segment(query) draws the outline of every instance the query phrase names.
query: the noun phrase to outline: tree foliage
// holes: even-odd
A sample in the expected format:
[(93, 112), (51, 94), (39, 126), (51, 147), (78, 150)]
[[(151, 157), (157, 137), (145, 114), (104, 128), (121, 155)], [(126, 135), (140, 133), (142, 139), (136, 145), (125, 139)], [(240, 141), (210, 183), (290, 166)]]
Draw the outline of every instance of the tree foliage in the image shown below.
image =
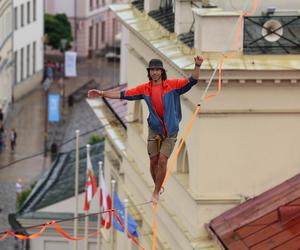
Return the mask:
[(105, 137), (98, 134), (92, 134), (88, 140), (87, 144), (88, 144), (92, 145), (104, 140), (105, 138)]
[[(73, 39), (72, 36), (71, 25), (66, 15), (64, 14), (59, 14), (53, 15), (49, 14), (45, 14), (45, 34), (47, 35), (47, 39), (46, 43), (52, 47), (54, 49), (58, 49), (62, 51), (67, 50), (71, 48), (71, 43)], [(63, 48), (61, 43), (62, 39), (66, 39), (66, 46), (67, 47)]]

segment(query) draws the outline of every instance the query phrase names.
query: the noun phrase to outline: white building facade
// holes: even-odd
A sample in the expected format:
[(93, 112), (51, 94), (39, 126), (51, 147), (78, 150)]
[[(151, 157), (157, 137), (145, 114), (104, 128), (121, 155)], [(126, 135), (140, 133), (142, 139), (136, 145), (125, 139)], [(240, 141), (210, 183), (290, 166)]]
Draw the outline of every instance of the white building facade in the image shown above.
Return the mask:
[(8, 105), (11, 102), (12, 96), (13, 68), (13, 62), (12, 39), (12, 0), (5, 0), (0, 2), (0, 107), (6, 112)]
[(44, 12), (43, 1), (33, 0), (19, 0), (13, 2), (13, 12), (14, 16), (13, 24), (14, 26), (13, 45), (15, 68), (13, 94), (14, 98), (16, 99), (22, 96), (34, 88), (41, 82), (43, 75), (43, 69), (44, 63), (43, 59), (44, 47), (43, 43), (44, 25)]

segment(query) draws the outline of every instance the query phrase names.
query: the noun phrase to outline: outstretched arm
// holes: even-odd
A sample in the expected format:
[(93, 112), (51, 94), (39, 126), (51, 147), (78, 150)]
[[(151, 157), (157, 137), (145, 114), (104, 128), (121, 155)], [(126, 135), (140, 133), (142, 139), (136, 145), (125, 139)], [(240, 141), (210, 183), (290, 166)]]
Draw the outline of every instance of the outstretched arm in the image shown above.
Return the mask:
[(200, 68), (204, 60), (205, 59), (201, 56), (196, 56), (194, 59), (195, 63), (195, 67), (193, 71), (192, 72), (192, 78), (196, 80), (198, 80), (198, 79), (200, 75)]
[(88, 91), (88, 97), (90, 98), (101, 97), (105, 97), (113, 99), (120, 99), (120, 91), (110, 90), (105, 91), (101, 90), (93, 89)]

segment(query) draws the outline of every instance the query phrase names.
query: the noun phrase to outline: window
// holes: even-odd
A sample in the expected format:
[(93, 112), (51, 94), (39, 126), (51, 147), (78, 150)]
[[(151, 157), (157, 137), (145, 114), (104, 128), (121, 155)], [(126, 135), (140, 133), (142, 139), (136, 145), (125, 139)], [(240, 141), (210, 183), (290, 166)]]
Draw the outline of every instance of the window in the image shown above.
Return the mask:
[(20, 66), (20, 78), (22, 82), (24, 78), (24, 48), (22, 48), (21, 51)]
[(24, 25), (24, 4), (22, 4), (21, 7), (21, 18), (20, 16), (21, 20), (21, 27), (25, 26)]
[(33, 0), (33, 21), (36, 21), (36, 0)]
[(189, 166), (188, 153), (185, 142), (183, 144), (181, 150), (178, 157), (177, 164), (177, 173), (180, 174), (188, 174), (189, 172)]
[(27, 58), (26, 62), (27, 70), (27, 78), (30, 74), (30, 45), (27, 45), (26, 58)]
[(31, 12), (31, 9), (30, 2), (27, 2), (27, 24), (30, 24), (31, 18), (31, 14), (30, 16)]
[(115, 36), (117, 34), (118, 28), (118, 24), (116, 18), (113, 18), (113, 35)]
[(100, 27), (98, 22), (96, 25), (96, 48), (98, 51), (99, 47), (99, 29)]
[(96, 0), (96, 5), (98, 9), (100, 6), (100, 0)]
[(102, 6), (105, 6), (106, 5), (106, 1), (104, 0), (102, 0)]
[(16, 31), (18, 28), (18, 9), (16, 6), (14, 9), (14, 27)]
[(32, 69), (34, 75), (36, 72), (36, 42), (33, 42), (32, 53)]
[(89, 47), (92, 48), (93, 46), (93, 26), (90, 26), (89, 29)]
[(15, 84), (19, 83), (18, 82), (18, 67), (19, 69), (18, 64), (18, 53), (16, 50), (14, 53), (14, 58), (15, 70), (14, 72)]
[(105, 42), (105, 32), (106, 34), (105, 27), (105, 21), (104, 21), (102, 22), (101, 23), (101, 41), (104, 42)]
[(90, 10), (93, 10), (93, 0), (91, 0), (89, 1), (90, 5)]
[(134, 103), (134, 110), (133, 121), (136, 122), (137, 128), (139, 133), (142, 134), (143, 132), (143, 109), (142, 102), (139, 100)]
[(12, 28), (11, 15), (11, 11), (9, 11), (6, 15), (6, 22), (5, 26), (7, 29), (7, 34), (10, 34), (12, 32)]

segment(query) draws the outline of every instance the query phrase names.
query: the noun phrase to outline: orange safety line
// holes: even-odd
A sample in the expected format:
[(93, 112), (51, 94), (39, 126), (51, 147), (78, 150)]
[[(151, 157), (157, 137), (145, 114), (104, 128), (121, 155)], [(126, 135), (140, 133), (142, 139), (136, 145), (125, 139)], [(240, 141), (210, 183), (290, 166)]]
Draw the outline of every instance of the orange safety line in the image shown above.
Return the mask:
[(71, 240), (76, 241), (83, 240), (92, 236), (94, 236), (100, 233), (100, 231), (98, 230), (92, 233), (88, 234), (88, 236), (86, 237), (78, 237), (76, 238), (71, 236), (64, 231), (59, 225), (54, 222), (52, 225), (53, 225), (56, 229), (63, 237), (68, 239)]
[(10, 234), (6, 233), (0, 238), (0, 242), (1, 241), (8, 237), (9, 235)]
[(49, 222), (43, 226), (38, 232), (28, 236), (19, 234), (12, 232), (8, 232), (7, 234), (15, 237), (21, 240), (35, 239), (41, 235), (51, 223), (52, 222)]
[[(256, 12), (259, 0), (253, 0), (252, 10), (249, 12), (245, 11), (239, 16), (237, 28), (235, 34), (235, 48), (237, 51), (239, 44), (239, 35), (241, 31), (244, 17), (247, 16), (253, 15)], [(217, 93), (212, 93), (203, 97), (202, 100), (205, 101), (206, 101), (220, 94), (222, 86), (222, 70), (225, 58), (229, 58), (233, 56), (233, 54), (231, 53), (225, 53), (227, 54), (222, 54), (222, 55), (219, 60), (218, 71), (219, 71), (218, 80), (218, 88)]]
[(119, 223), (126, 232), (127, 234), (134, 243), (143, 250), (145, 250), (140, 244), (138, 240), (130, 233), (127, 227), (125, 227), (122, 221), (118, 215), (116, 211), (117, 210), (113, 210), (113, 213), (115, 217)]
[(200, 111), (200, 106), (198, 105), (191, 119), (180, 143), (176, 150), (175, 154), (174, 155), (171, 160), (170, 164), (168, 166), (167, 170), (162, 186), (164, 186), (175, 163), (178, 157), (179, 153), (180, 152), (183, 145), (194, 123), (197, 116)]
[(153, 212), (154, 216), (153, 221), (153, 237), (152, 246), (152, 250), (155, 250), (156, 248), (156, 239), (157, 231), (156, 216), (157, 204), (154, 204), (153, 207)]
[[(190, 121), (182, 139), (178, 147), (177, 148), (175, 153), (171, 160), (170, 164), (168, 166), (167, 170), (162, 186), (164, 186), (165, 182), (166, 182), (171, 171), (177, 159), (183, 145), (194, 123), (197, 116), (200, 111), (200, 105), (197, 105), (197, 107)], [(156, 241), (157, 229), (156, 220), (157, 204), (154, 204), (153, 213), (154, 213), (153, 230), (152, 250), (155, 250), (156, 248)]]

